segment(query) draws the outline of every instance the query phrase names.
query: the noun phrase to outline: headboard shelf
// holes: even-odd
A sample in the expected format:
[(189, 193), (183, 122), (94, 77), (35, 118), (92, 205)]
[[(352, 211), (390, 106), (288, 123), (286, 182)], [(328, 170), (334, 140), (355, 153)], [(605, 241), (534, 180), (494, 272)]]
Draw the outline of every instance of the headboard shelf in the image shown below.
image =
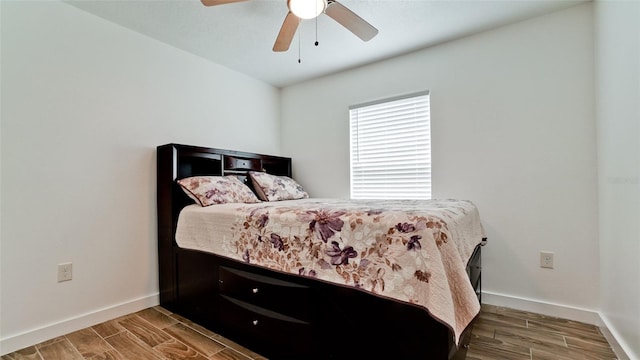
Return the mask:
[(225, 171), (233, 170), (256, 171), (261, 171), (262, 169), (261, 163), (262, 163), (261, 159), (242, 158), (234, 156), (224, 156), (224, 165)]

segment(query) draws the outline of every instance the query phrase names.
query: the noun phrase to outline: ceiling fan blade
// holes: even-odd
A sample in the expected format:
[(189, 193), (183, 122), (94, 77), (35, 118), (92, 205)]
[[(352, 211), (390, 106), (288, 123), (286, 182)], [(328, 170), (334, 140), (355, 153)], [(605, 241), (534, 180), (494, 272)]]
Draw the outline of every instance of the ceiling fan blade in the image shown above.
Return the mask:
[(275, 52), (280, 52), (287, 51), (292, 41), (301, 20), (291, 12), (289, 12), (286, 17), (284, 21), (274, 45), (273, 50)]
[(206, 6), (210, 6), (221, 5), (229, 3), (232, 3), (246, 1), (248, 0), (201, 0), (202, 4)]
[(335, 1), (329, 1), (327, 8), (325, 11), (326, 14), (340, 24), (364, 41), (369, 41), (378, 34), (378, 30), (366, 21), (343, 5)]

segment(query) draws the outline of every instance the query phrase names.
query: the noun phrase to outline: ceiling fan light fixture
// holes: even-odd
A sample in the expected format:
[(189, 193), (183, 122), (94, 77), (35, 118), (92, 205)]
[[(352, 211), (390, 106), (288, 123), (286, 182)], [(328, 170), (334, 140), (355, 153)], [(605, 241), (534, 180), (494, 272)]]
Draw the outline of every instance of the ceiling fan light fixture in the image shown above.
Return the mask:
[(304, 19), (311, 19), (315, 18), (325, 11), (327, 4), (327, 0), (288, 0), (287, 3), (290, 11), (299, 18)]

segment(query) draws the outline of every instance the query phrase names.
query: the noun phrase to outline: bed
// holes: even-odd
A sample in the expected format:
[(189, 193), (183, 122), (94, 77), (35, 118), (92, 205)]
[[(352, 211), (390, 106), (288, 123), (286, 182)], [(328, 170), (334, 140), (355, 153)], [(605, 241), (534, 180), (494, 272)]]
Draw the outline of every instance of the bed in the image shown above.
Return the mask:
[(481, 291), (481, 246), (486, 243), (475, 207), (469, 201), (446, 200), (432, 201), (428, 211), (421, 202), (350, 202), (334, 199), (307, 199), (223, 204), (203, 207), (195, 204), (179, 184), (177, 180), (200, 176), (235, 176), (254, 192), (261, 193), (250, 178), (262, 174), (291, 177), (291, 158), (211, 148), (172, 144), (157, 147), (158, 247), (160, 302), (162, 306), (271, 359), (350, 359), (387, 357), (397, 359), (464, 359), (474, 318), (479, 310)]

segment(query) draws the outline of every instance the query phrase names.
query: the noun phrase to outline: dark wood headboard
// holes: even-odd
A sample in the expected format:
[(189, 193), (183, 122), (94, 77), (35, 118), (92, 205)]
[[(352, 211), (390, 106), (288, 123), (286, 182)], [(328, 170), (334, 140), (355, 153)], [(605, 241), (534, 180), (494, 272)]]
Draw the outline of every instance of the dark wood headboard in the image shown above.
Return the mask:
[(253, 189), (251, 183), (247, 177), (248, 171), (265, 171), (271, 174), (291, 176), (291, 158), (212, 148), (175, 144), (165, 144), (157, 147), (157, 188), (159, 279), (160, 299), (161, 304), (171, 303), (176, 296), (175, 291), (175, 253), (177, 246), (175, 242), (175, 233), (179, 212), (187, 205), (193, 203), (177, 184), (176, 180), (192, 176), (205, 175), (221, 176), (226, 175), (236, 175)]

